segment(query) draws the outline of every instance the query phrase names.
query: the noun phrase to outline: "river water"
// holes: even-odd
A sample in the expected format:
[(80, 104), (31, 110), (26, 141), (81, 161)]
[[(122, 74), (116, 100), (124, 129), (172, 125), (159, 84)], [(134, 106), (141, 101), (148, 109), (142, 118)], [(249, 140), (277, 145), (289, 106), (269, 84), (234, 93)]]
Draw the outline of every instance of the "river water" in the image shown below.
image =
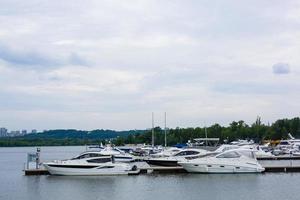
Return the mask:
[[(132, 176), (115, 176), (83, 177), (51, 176), (24, 176), (22, 171), (26, 157), (27, 152), (34, 152), (36, 148), (30, 147), (19, 147), (17, 148), (0, 148), (0, 199), (7, 200), (11, 199), (50, 200), (80, 200), (84, 199), (91, 200), (151, 200), (167, 200), (171, 199), (196, 200), (214, 199), (243, 200), (263, 199), (282, 200), (300, 200), (299, 192), (300, 182), (300, 173), (275, 173), (253, 174), (161, 174), (156, 174)], [(43, 161), (48, 160), (67, 158), (72, 157), (85, 150), (85, 147), (42, 147), (41, 157)]]

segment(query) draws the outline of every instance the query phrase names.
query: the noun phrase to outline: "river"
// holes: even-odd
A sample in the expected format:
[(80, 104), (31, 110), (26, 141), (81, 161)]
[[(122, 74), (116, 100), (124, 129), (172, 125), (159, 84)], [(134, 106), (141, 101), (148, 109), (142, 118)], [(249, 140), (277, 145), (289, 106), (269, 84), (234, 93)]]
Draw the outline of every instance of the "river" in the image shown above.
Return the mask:
[[(199, 200), (203, 199), (216, 200), (222, 199), (235, 200), (256, 200), (261, 199), (284, 200), (299, 200), (300, 173), (274, 173), (252, 174), (146, 174), (135, 176), (110, 176), (88, 177), (48, 176), (24, 176), (22, 170), (24, 167), (27, 152), (35, 152), (35, 148), (31, 147), (18, 147), (14, 148), (0, 148), (0, 199), (7, 200), (25, 199), (36, 200), (80, 200), (84, 199), (89, 200), (167, 200), (175, 199), (190, 200)], [(67, 158), (72, 157), (85, 150), (85, 147), (41, 147), (41, 157), (42, 161), (49, 160)]]

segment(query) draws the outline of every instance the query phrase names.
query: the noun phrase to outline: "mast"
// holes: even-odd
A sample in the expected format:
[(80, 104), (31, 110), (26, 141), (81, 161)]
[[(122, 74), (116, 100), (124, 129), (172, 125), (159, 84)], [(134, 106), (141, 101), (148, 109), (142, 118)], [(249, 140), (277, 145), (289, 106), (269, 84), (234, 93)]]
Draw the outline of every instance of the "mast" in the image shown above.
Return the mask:
[(205, 141), (207, 147), (207, 129), (205, 125), (205, 134), (206, 140)]
[(152, 111), (152, 147), (154, 147), (154, 114)]
[(164, 129), (165, 135), (165, 148), (167, 145), (167, 134), (166, 121), (166, 112), (164, 113), (165, 115), (164, 114), (165, 120), (165, 131)]

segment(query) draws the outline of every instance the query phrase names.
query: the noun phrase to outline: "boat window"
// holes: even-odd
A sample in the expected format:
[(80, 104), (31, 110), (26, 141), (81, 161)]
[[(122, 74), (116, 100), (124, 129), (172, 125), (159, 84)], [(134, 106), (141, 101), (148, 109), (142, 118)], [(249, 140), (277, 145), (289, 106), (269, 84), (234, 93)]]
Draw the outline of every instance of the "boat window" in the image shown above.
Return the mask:
[(94, 153), (93, 153), (89, 153), (88, 156), (91, 157), (98, 157), (102, 155)]
[(237, 158), (241, 156), (237, 153), (238, 152), (233, 151), (231, 152), (224, 153), (216, 157), (219, 158)]
[(290, 144), (286, 141), (282, 141), (281, 140), (280, 145), (288, 145)]
[(180, 156), (193, 155), (199, 154), (199, 152), (195, 151), (183, 151), (181, 152), (176, 154), (175, 156)]
[(192, 155), (199, 154), (199, 152), (195, 151), (188, 151), (187, 150), (186, 155)]
[(93, 159), (87, 160), (87, 162), (92, 163), (102, 163), (111, 162), (112, 161), (111, 158), (99, 158), (97, 159)]
[(186, 152), (181, 152), (179, 153), (178, 153), (174, 156), (182, 156), (186, 155)]
[(90, 153), (86, 153), (84, 154), (83, 154), (73, 159), (73, 160), (76, 159), (81, 159), (95, 157), (100, 157), (101, 155), (102, 154)]

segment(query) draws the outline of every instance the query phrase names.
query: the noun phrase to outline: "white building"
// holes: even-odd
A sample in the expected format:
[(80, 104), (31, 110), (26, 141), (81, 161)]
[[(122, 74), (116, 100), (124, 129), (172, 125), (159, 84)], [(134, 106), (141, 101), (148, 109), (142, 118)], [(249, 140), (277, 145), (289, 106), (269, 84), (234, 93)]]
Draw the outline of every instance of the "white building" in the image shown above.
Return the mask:
[(23, 136), (27, 134), (27, 130), (22, 130), (21, 133), (22, 137)]
[(7, 129), (3, 127), (1, 128), (0, 129), (0, 137), (7, 137), (8, 135)]

